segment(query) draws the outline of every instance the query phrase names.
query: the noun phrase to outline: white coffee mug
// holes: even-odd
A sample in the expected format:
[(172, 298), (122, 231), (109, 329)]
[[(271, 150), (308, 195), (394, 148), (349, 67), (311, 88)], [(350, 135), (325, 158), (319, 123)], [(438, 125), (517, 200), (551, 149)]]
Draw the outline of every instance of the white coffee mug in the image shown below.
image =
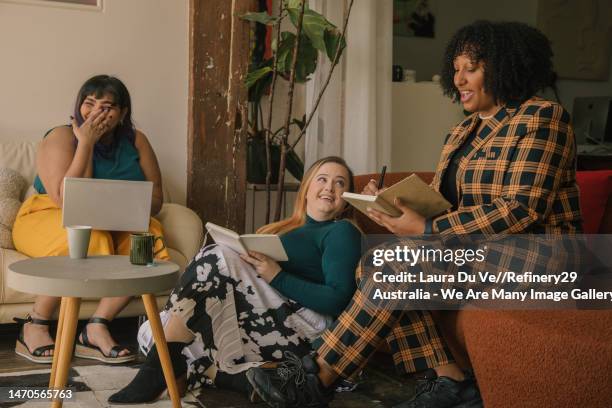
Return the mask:
[(87, 256), (91, 233), (92, 227), (90, 226), (85, 226), (76, 225), (72, 226), (67, 226), (66, 228), (68, 232), (68, 239), (69, 255), (71, 259), (79, 259), (86, 258)]

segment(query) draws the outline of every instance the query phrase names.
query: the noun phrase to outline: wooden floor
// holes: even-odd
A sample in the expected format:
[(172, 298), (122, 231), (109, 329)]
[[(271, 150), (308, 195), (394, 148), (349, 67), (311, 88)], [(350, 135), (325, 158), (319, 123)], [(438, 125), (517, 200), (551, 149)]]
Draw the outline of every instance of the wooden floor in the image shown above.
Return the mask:
[[(0, 362), (0, 373), (6, 373), (46, 368), (50, 368), (50, 365), (38, 364), (32, 362), (14, 353), (16, 339), (17, 339), (19, 328), (18, 324), (4, 324), (0, 326)], [(111, 332), (116, 335), (116, 340), (122, 344), (131, 345), (135, 351), (136, 347), (135, 341), (137, 330), (137, 318), (131, 318), (129, 319), (119, 319), (111, 323)], [(74, 358), (71, 366), (80, 366), (101, 364), (98, 361), (78, 358)], [(80, 320), (77, 332), (79, 334), (85, 322)], [(52, 326), (50, 331), (54, 332), (56, 327)]]
[[(330, 404), (330, 408), (351, 408), (355, 407), (372, 408), (391, 407), (410, 398), (414, 392), (414, 380), (404, 377), (400, 377), (396, 375), (389, 355), (379, 354), (373, 358), (371, 363), (364, 371), (362, 380), (356, 391), (336, 394), (335, 400)], [(35, 364), (13, 353), (18, 331), (18, 325), (0, 325), (0, 373), (5, 373), (32, 370), (51, 367), (47, 365)], [(242, 395), (228, 391), (215, 389), (206, 389), (201, 393), (200, 402), (203, 407), (228, 408), (265, 408), (265, 404), (251, 404)], [(128, 345), (135, 350), (136, 342), (137, 323), (136, 319), (119, 319), (112, 323), (111, 330), (119, 343)], [(95, 365), (100, 363), (93, 360), (74, 358), (72, 366)], [(80, 322), (77, 333), (80, 331), (84, 322)], [(140, 358), (133, 364), (137, 365), (143, 360)]]

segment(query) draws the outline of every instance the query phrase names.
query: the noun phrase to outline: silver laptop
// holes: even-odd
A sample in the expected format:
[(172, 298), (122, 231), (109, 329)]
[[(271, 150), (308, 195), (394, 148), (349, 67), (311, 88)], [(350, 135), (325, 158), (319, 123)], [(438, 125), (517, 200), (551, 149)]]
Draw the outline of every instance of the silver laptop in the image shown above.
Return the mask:
[(62, 226), (77, 225), (86, 225), (98, 230), (142, 232), (148, 231), (149, 225), (153, 183), (149, 181), (132, 181), (80, 178), (64, 178), (63, 203), (63, 217)]

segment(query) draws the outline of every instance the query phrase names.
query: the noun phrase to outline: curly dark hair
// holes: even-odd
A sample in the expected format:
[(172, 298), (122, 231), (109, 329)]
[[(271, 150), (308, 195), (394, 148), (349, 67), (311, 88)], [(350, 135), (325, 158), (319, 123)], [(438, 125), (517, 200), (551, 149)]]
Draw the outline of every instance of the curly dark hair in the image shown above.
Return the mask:
[(454, 84), (454, 61), (457, 56), (465, 54), (474, 62), (484, 62), (484, 84), (486, 92), (490, 93), (497, 104), (506, 104), (511, 101), (523, 102), (548, 87), (552, 88), (558, 100), (556, 85), (557, 74), (553, 70), (552, 58), (553, 54), (548, 38), (539, 30), (526, 24), (517, 22), (494, 22), (481, 20), (463, 27), (456, 32), (447, 45), (444, 56), (440, 82), (444, 93), (455, 101), (460, 99), (459, 92)]

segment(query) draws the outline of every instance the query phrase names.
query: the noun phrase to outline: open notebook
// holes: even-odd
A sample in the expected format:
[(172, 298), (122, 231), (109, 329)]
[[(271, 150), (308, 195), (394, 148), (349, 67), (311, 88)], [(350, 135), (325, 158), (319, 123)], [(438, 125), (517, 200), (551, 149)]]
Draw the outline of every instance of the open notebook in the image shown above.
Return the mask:
[(396, 197), (401, 199), (404, 205), (412, 209), (426, 218), (435, 216), (450, 208), (451, 204), (438, 192), (433, 189), (415, 174), (413, 174), (391, 186), (376, 196), (351, 193), (347, 192), (343, 193), (342, 198), (349, 203), (362, 212), (367, 215), (366, 209), (370, 207), (391, 216), (396, 217), (402, 214), (393, 204)]
[(236, 232), (213, 223), (207, 222), (205, 226), (211, 236), (217, 244), (225, 246), (241, 254), (247, 254), (247, 251), (253, 251), (261, 253), (277, 261), (287, 261), (288, 257), (278, 235), (272, 234), (246, 234), (240, 235)]

